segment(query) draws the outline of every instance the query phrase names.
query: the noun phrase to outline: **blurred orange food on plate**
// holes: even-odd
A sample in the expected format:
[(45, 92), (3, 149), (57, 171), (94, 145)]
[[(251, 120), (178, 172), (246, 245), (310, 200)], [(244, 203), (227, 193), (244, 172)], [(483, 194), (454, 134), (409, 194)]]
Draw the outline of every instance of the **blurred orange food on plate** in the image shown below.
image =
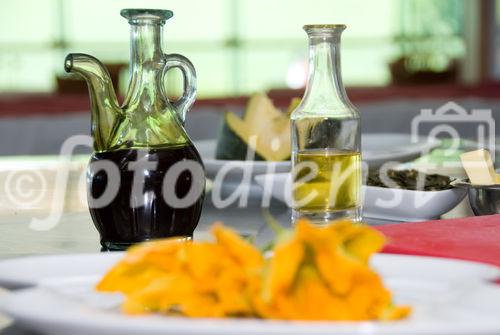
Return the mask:
[(367, 226), (353, 224), (349, 221), (340, 221), (325, 227), (316, 226), (304, 220), (298, 222), (294, 230), (281, 233), (277, 238), (271, 257), (266, 258), (261, 251), (230, 229), (218, 223), (212, 227), (213, 242), (170, 239), (145, 243), (131, 248), (124, 258), (109, 271), (97, 286), (97, 290), (104, 292), (122, 292), (125, 296), (123, 311), (129, 314), (154, 313), (175, 314), (190, 317), (252, 317), (288, 320), (338, 320), (349, 321), (402, 319), (410, 313), (410, 307), (393, 305), (390, 291), (384, 287), (382, 279), (369, 265), (369, 257), (383, 247), (385, 241), (382, 234)]

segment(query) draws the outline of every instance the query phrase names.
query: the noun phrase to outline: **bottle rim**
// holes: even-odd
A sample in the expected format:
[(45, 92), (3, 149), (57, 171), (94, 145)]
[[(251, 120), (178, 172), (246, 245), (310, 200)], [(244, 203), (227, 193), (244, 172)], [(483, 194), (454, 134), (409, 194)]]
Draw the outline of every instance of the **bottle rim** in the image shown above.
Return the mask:
[(173, 17), (173, 12), (170, 10), (157, 9), (135, 8), (128, 8), (120, 10), (120, 15), (125, 18), (128, 19), (129, 23), (132, 23), (143, 20), (159, 21), (163, 24), (167, 20)]
[(324, 33), (341, 32), (347, 28), (348, 27), (344, 24), (308, 24), (303, 26), (303, 29), (308, 33)]

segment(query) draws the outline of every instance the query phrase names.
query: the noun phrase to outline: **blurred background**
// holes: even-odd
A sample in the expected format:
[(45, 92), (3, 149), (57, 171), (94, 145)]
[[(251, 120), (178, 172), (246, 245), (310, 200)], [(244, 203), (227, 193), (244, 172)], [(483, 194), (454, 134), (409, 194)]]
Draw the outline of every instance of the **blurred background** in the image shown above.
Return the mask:
[[(174, 17), (167, 22), (164, 29), (164, 52), (184, 54), (194, 63), (198, 76), (198, 101), (188, 117), (188, 129), (194, 140), (215, 138), (222, 110), (242, 110), (249, 94), (266, 90), (278, 106), (286, 106), (292, 97), (301, 95), (307, 79), (307, 40), (301, 26), (313, 23), (345, 23), (348, 27), (342, 38), (342, 73), (350, 98), (359, 108), (364, 119), (363, 128), (364, 133), (409, 132), (411, 119), (423, 108), (435, 108), (450, 100), (456, 101), (466, 108), (491, 108), (496, 116), (500, 110), (500, 83), (500, 39), (496, 31), (500, 28), (500, 0), (469, 0), (311, 0), (304, 2), (291, 2), (287, 0), (164, 0), (121, 1), (103, 0), (3, 0), (0, 7), (0, 155), (55, 154), (65, 138), (75, 134), (88, 134), (90, 129), (89, 99), (85, 82), (68, 77), (63, 70), (64, 56), (71, 51), (92, 54), (107, 64), (120, 94), (124, 93), (128, 83), (129, 25), (119, 14), (120, 9), (130, 7), (173, 9)], [(179, 94), (183, 83), (179, 72), (170, 71), (167, 92)], [(464, 137), (475, 136), (463, 130)]]

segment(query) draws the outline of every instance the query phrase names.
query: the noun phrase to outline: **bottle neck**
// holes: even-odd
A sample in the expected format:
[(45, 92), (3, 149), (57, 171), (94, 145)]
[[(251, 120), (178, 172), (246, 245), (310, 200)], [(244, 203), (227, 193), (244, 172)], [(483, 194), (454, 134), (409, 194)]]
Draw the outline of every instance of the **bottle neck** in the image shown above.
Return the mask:
[(332, 105), (336, 105), (349, 103), (346, 95), (341, 76), (340, 57), (340, 32), (327, 32), (325, 33), (313, 33), (309, 34), (309, 75), (305, 95), (306, 99), (314, 100), (318, 99), (324, 102), (331, 101)]
[(133, 71), (137, 66), (153, 65), (152, 62), (161, 60), (163, 58), (163, 54), (161, 46), (162, 36), (162, 25), (158, 23), (148, 22), (131, 24), (131, 70)]
[(132, 101), (147, 100), (156, 100), (161, 94), (161, 84), (159, 83), (160, 77), (159, 72), (163, 71), (163, 54), (161, 46), (162, 36), (162, 24), (146, 21), (148, 22), (138, 22), (131, 24), (131, 48), (130, 71), (130, 78), (127, 92), (124, 101), (124, 105), (129, 105)]

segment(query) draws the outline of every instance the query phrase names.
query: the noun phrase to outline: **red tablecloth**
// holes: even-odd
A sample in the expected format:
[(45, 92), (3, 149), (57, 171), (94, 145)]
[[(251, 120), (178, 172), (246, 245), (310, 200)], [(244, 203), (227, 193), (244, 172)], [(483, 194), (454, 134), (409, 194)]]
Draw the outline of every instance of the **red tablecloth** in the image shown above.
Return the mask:
[(389, 241), (383, 252), (390, 253), (420, 255), (453, 258), (481, 262), (500, 266), (500, 215), (471, 217), (456, 219), (409, 223), (394, 224), (375, 227), (387, 236)]

